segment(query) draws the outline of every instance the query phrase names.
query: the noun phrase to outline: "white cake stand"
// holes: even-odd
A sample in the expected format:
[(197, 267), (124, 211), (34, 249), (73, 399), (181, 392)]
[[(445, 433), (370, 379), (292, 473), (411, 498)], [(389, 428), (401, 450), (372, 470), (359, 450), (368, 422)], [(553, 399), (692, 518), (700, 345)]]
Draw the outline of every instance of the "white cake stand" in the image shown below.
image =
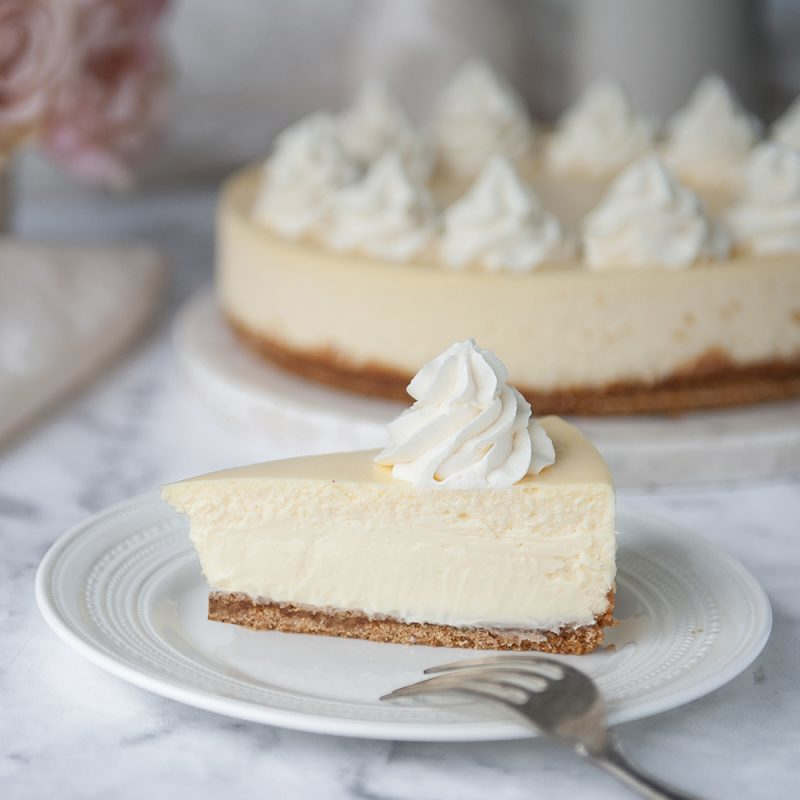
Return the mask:
[[(592, 440), (609, 463), (618, 486), (631, 488), (664, 485), (766, 479), (800, 474), (800, 401), (740, 409), (689, 413), (679, 416), (640, 416), (573, 419)], [(210, 290), (204, 290), (191, 299), (178, 315), (174, 332), (176, 349), (184, 371), (206, 403), (249, 437), (274, 430), (277, 415), (284, 427), (295, 426), (301, 438), (312, 424), (315, 430), (328, 430), (341, 449), (382, 446), (385, 438), (385, 423), (397, 415), (403, 406), (396, 403), (370, 399), (318, 385), (271, 366), (240, 343), (225, 324)], [(307, 452), (310, 448), (300, 439), (299, 451)]]

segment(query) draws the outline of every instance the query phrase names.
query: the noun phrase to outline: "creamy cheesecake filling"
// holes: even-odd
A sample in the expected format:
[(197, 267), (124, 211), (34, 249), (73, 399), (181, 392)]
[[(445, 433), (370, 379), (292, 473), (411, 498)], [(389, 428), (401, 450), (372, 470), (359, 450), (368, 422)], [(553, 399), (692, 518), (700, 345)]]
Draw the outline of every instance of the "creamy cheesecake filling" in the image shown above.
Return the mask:
[(509, 488), (473, 491), (418, 488), (392, 478), (389, 469), (373, 465), (374, 451), (297, 459), (226, 471), (164, 487), (164, 498), (190, 516), (191, 536), (209, 584), (217, 591), (246, 594), (254, 600), (362, 612), (369, 616), (453, 626), (535, 630), (592, 625), (607, 609), (615, 573), (614, 499), (609, 473), (597, 452), (571, 426), (553, 417), (541, 421), (556, 446), (556, 465)]
[[(420, 509), (409, 493), (387, 495), (376, 488), (366, 491), (344, 515), (325, 511), (347, 494), (347, 484), (329, 488), (307, 482), (277, 496), (253, 486), (241, 500), (228, 499), (227, 508), (239, 511), (256, 524), (234, 528), (194, 527), (191, 535), (210, 585), (217, 590), (244, 593), (256, 599), (382, 615), (409, 622), (430, 622), (461, 627), (496, 627), (546, 629), (593, 624), (595, 617), (605, 611), (613, 574), (613, 538), (607, 493), (578, 492), (556, 498), (528, 492), (488, 491), (492, 495), (454, 504), (451, 497), (436, 501), (437, 508)], [(551, 523), (571, 532), (549, 537)], [(305, 525), (302, 518), (324, 513), (326, 517)], [(281, 513), (262, 512), (278, 501)]]

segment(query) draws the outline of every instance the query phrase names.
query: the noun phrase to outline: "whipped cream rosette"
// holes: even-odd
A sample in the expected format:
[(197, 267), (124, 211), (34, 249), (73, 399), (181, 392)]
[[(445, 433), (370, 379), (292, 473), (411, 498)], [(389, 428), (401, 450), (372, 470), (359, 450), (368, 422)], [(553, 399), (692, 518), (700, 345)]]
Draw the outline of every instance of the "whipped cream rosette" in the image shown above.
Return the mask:
[(338, 131), (342, 145), (349, 156), (362, 165), (369, 166), (389, 151), (398, 153), (408, 173), (417, 181), (425, 181), (430, 176), (434, 163), (434, 150), (432, 145), (413, 125), (404, 110), (389, 92), (385, 84), (379, 81), (371, 80), (364, 84), (353, 105), (338, 117)]
[(649, 149), (653, 143), (654, 126), (651, 120), (634, 113), (624, 92), (620, 86), (609, 81), (598, 81), (590, 86), (575, 105), (561, 118), (546, 151), (547, 164), (553, 171), (583, 174), (596, 177), (611, 175), (630, 163)]
[(277, 138), (272, 154), (264, 166), (262, 181), (253, 206), (252, 215), (255, 220), (290, 238), (318, 232), (329, 214), (333, 197), (339, 189), (355, 180), (359, 173), (356, 165), (346, 154), (341, 144), (334, 119), (327, 114), (314, 114), (299, 121), (287, 129)]
[(556, 461), (554, 447), (546, 432), (533, 417), (530, 405), (516, 389), (507, 385), (507, 371), (502, 362), (491, 352), (478, 347), (473, 339), (453, 345), (421, 369), (408, 386), (408, 391), (416, 402), (389, 425), (390, 444), (376, 458), (377, 463), (392, 467), (392, 476), (420, 487), (441, 487), (465, 489), (510, 487), (529, 473), (535, 474)]
[(583, 227), (584, 257), (590, 270), (659, 267), (675, 269), (685, 268), (702, 259), (722, 258), (729, 252), (729, 238), (725, 231), (708, 218), (697, 195), (679, 183), (656, 156), (647, 156), (631, 166), (614, 181), (600, 204), (585, 218)]
[(399, 153), (391, 152), (381, 157), (362, 180), (337, 192), (332, 204), (330, 224), (324, 235), (326, 242), (335, 250), (354, 250), (395, 261), (404, 261), (416, 254), (426, 245), (434, 231), (436, 218), (433, 201), (428, 190), (410, 176)]
[(481, 170), (491, 155), (500, 154), (516, 160), (524, 156), (531, 150), (534, 133), (524, 102), (511, 86), (498, 77), (485, 62), (475, 61), (463, 66), (441, 97), (433, 122), (433, 131), (441, 158), (447, 168), (458, 175), (473, 176)]
[(443, 260), (450, 267), (459, 269), (475, 263), (491, 270), (529, 271), (546, 261), (562, 260), (572, 254), (573, 250), (556, 218), (543, 209), (534, 192), (524, 184), (511, 163), (505, 157), (493, 156), (467, 194), (445, 212), (441, 252)]
[(739, 180), (742, 166), (759, 137), (761, 130), (760, 122), (742, 108), (724, 80), (714, 75), (704, 78), (695, 90), (687, 106), (676, 114), (668, 123), (664, 155), (667, 163), (686, 179), (702, 183), (721, 185), (735, 184)]
[(726, 219), (738, 249), (758, 255), (769, 255), (800, 252), (800, 151), (779, 142), (769, 142), (761, 145), (754, 150), (746, 168), (746, 187), (743, 200), (728, 212)]
[(774, 124), (772, 128), (772, 138), (779, 142), (800, 151), (800, 97), (798, 97), (781, 116)]

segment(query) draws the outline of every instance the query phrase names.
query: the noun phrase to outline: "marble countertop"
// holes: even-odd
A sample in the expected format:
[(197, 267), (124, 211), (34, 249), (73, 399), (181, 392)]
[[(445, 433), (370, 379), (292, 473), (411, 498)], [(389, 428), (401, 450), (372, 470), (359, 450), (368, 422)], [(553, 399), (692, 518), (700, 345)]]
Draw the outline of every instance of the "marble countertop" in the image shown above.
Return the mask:
[[(79, 241), (146, 240), (161, 246), (171, 259), (173, 281), (165, 313), (148, 339), (80, 395), (0, 455), (0, 795), (4, 798), (172, 798), (184, 793), (194, 798), (245, 797), (361, 798), (365, 800), (469, 800), (553, 797), (608, 798), (626, 796), (613, 781), (547, 741), (476, 744), (416, 744), (353, 740), (297, 733), (224, 718), (154, 696), (103, 673), (60, 642), (46, 627), (34, 606), (33, 581), (36, 566), (47, 548), (66, 528), (108, 505), (182, 475), (242, 461), (337, 447), (336, 432), (307, 429), (302, 436), (281, 425), (254, 441), (222, 423), (201, 406), (176, 371), (170, 336), (170, 315), (211, 276), (213, 191), (190, 190), (139, 197), (108, 197), (81, 190), (34, 195), (21, 192), (17, 229), (32, 238)], [(782, 482), (620, 493), (621, 508), (656, 514), (695, 529), (740, 559), (766, 587), (775, 611), (774, 633), (763, 654), (748, 670), (723, 688), (680, 709), (618, 727), (618, 736), (629, 755), (645, 768), (705, 797), (789, 797), (800, 783), (800, 591), (800, 482)]]

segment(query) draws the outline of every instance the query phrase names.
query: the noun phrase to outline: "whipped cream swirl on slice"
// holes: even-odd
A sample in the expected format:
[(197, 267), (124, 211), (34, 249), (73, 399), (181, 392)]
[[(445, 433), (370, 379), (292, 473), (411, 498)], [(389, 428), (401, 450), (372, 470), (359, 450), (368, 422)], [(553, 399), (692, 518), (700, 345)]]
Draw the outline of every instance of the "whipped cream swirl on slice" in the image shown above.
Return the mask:
[(493, 156), (469, 192), (445, 212), (444, 232), (441, 244), (441, 255), (449, 267), (460, 268), (473, 264), (479, 264), (491, 270), (529, 271), (543, 262), (564, 259), (574, 251), (565, 238), (558, 220), (542, 208), (537, 197), (522, 181), (513, 166), (504, 156)]
[(702, 81), (695, 90), (687, 106), (676, 114), (668, 124), (668, 135), (664, 152), (667, 162), (687, 178), (704, 182), (725, 184), (738, 179), (742, 165), (760, 135), (761, 126), (757, 119), (743, 110), (725, 82), (719, 76), (709, 76)]
[(473, 339), (453, 345), (423, 367), (409, 384), (408, 393), (417, 401), (389, 425), (390, 444), (376, 458), (377, 463), (392, 467), (393, 477), (410, 482), (419, 487), (442, 487), (458, 489), (508, 488), (530, 473), (536, 474), (556, 461), (552, 441), (532, 416), (531, 407), (517, 390), (507, 385), (507, 369), (494, 354), (477, 346)]
[(361, 165), (369, 166), (388, 151), (398, 152), (408, 172), (415, 180), (424, 181), (430, 176), (434, 162), (434, 153), (431, 144), (414, 127), (403, 109), (390, 94), (384, 83), (373, 80), (364, 84), (353, 105), (338, 117), (339, 136), (346, 153)]
[(781, 143), (769, 142), (758, 146), (753, 152), (746, 169), (746, 189), (743, 201), (728, 212), (726, 219), (733, 236), (735, 245), (741, 249), (759, 255), (765, 255), (800, 252), (800, 151)]
[(336, 250), (358, 250), (373, 256), (394, 261), (404, 261), (419, 252), (431, 237), (435, 226), (435, 211), (432, 198), (425, 187), (412, 179), (406, 170), (400, 154), (390, 152), (381, 157), (362, 180), (338, 192), (333, 202), (330, 225), (325, 234), (325, 241)]
[(433, 129), (442, 159), (448, 168), (459, 175), (470, 176), (477, 174), (492, 154), (501, 154), (513, 159), (521, 158), (530, 150), (533, 138), (533, 129), (522, 98), (506, 83), (499, 78), (484, 62), (476, 61), (463, 66), (442, 96), (434, 117)]
[(800, 150), (800, 97), (798, 97), (774, 124), (772, 130), (772, 136), (775, 140), (795, 149)]
[(657, 157), (647, 156), (632, 165), (614, 181), (600, 205), (584, 219), (584, 256), (589, 269), (619, 269), (648, 267), (685, 268), (701, 259), (725, 257), (730, 245), (728, 234), (709, 220), (698, 197), (690, 190), (678, 183)]
[(614, 173), (634, 160), (650, 148), (654, 134), (654, 124), (644, 117), (635, 115), (622, 88), (617, 84), (607, 81), (600, 81), (591, 85), (576, 104), (562, 118), (550, 142), (546, 156), (548, 164), (554, 171), (584, 173), (593, 176), (602, 176)]
[(276, 140), (272, 155), (264, 165), (261, 185), (253, 206), (252, 216), (257, 221), (290, 238), (296, 238), (306, 234), (317, 233), (326, 220), (335, 192), (358, 177), (358, 169), (345, 153), (340, 143), (334, 118), (324, 114), (314, 114), (299, 121), (282, 132)]

